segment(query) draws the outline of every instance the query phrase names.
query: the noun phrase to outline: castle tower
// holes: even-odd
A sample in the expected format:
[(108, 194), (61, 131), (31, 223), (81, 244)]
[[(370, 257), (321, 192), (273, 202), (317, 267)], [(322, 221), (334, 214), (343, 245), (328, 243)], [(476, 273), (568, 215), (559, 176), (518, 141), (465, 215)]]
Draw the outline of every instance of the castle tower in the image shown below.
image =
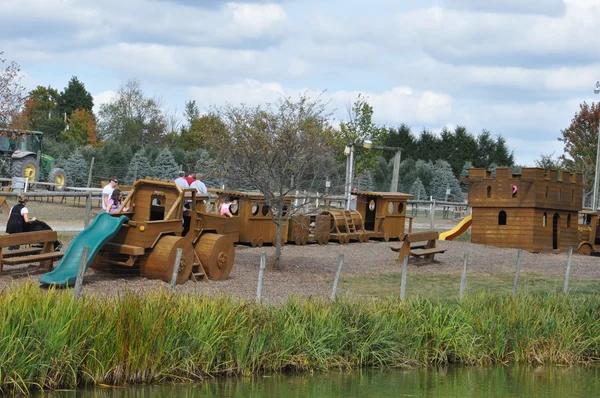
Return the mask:
[(472, 210), (472, 243), (501, 247), (518, 248), (533, 252), (549, 252), (566, 250), (569, 246), (578, 247), (578, 213), (582, 208), (582, 190), (586, 187), (583, 183), (581, 173), (570, 173), (538, 168), (523, 168), (520, 175), (514, 174), (507, 168), (497, 168), (495, 177), (485, 169), (469, 169), (469, 177), (464, 179), (469, 185), (468, 203)]

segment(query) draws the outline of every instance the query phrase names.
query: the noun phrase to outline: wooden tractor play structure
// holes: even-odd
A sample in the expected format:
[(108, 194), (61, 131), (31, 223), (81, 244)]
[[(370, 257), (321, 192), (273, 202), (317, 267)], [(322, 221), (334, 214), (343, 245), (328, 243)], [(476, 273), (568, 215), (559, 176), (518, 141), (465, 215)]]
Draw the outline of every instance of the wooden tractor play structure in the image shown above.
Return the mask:
[(587, 210), (579, 213), (583, 218), (582, 223), (578, 224), (579, 238), (579, 242), (577, 252), (584, 255), (597, 255), (600, 250), (600, 212)]
[(232, 237), (221, 234), (228, 229), (227, 223), (236, 222), (219, 215), (206, 213), (205, 208), (206, 197), (198, 196), (195, 189), (182, 189), (173, 182), (145, 179), (137, 181), (117, 212), (110, 215), (117, 217), (124, 215), (129, 218), (115, 236), (102, 247), (91, 266), (95, 269), (112, 272), (120, 272), (137, 268), (142, 276), (152, 279), (171, 280), (178, 248), (183, 250), (177, 280), (178, 285), (184, 283), (189, 279), (202, 279), (223, 280), (227, 278), (232, 269), (235, 254)]

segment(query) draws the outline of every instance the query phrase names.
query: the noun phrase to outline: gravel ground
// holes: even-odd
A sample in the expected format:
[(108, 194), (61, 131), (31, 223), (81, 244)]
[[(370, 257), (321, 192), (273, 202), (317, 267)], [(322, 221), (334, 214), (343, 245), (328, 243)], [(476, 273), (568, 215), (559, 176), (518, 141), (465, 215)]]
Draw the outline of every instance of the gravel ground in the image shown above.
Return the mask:
[[(302, 246), (285, 245), (282, 259), (283, 269), (278, 271), (269, 266), (264, 274), (263, 297), (270, 302), (279, 302), (290, 295), (330, 297), (332, 284), (337, 268), (338, 254), (344, 254), (345, 261), (342, 273), (344, 276), (394, 274), (401, 272), (401, 264), (397, 262), (398, 253), (389, 250), (390, 246), (399, 246), (398, 242), (373, 242), (344, 244), (331, 243), (325, 246), (313, 245)], [(453, 241), (440, 241), (439, 246), (448, 250), (444, 253), (436, 255), (433, 263), (410, 259), (409, 274), (461, 274), (464, 253), (469, 253), (469, 273), (514, 275), (518, 250), (492, 247)], [(193, 294), (226, 294), (251, 299), (255, 298), (260, 254), (266, 250), (269, 263), (274, 257), (274, 247), (252, 248), (238, 245), (233, 270), (227, 281), (188, 283), (177, 287), (178, 291)], [(118, 294), (128, 290), (139, 292), (152, 291), (169, 288), (165, 282), (137, 277), (122, 277), (94, 271), (89, 269), (85, 278), (84, 294)], [(80, 231), (83, 227), (84, 208), (66, 204), (32, 201), (29, 205), (32, 214), (46, 221), (57, 231)], [(522, 263), (522, 272), (562, 278), (567, 261), (567, 253), (525, 253)], [(7, 266), (0, 278), (0, 289), (10, 283), (37, 282), (44, 271), (35, 265)], [(600, 280), (600, 258), (574, 255), (570, 277)], [(454, 226), (458, 220), (435, 218), (435, 228), (444, 231)], [(429, 219), (420, 217), (414, 219), (413, 230), (430, 229)], [(59, 233), (66, 244), (75, 233)], [(0, 213), (0, 224), (6, 225), (7, 215)]]
[[(389, 246), (399, 246), (398, 242), (370, 242), (341, 245), (332, 243), (325, 246), (313, 245), (301, 246), (289, 245), (285, 246), (282, 260), (284, 268), (278, 271), (269, 266), (265, 273), (263, 295), (268, 302), (279, 302), (291, 295), (329, 297), (339, 254), (344, 254), (343, 275), (369, 275), (396, 274), (401, 271), (401, 264), (397, 262), (397, 253), (390, 250)], [(469, 253), (469, 273), (490, 274), (514, 274), (518, 250), (477, 245), (465, 242), (441, 241), (438, 246), (448, 249), (445, 253), (436, 255), (433, 263), (415, 259), (409, 260), (410, 274), (461, 274), (464, 253)], [(210, 281), (194, 283), (190, 282), (177, 287), (179, 292), (191, 294), (224, 294), (251, 299), (255, 297), (260, 254), (266, 250), (269, 263), (274, 257), (274, 247), (253, 248), (238, 245), (233, 270), (227, 281), (215, 282)], [(91, 270), (86, 273), (84, 294), (118, 294), (128, 290), (137, 292), (154, 291), (168, 288), (168, 283), (156, 280), (149, 280), (139, 277), (121, 277)], [(563, 278), (567, 259), (567, 253), (553, 254), (549, 253), (537, 254), (525, 253), (522, 263), (522, 272)], [(600, 280), (600, 257), (574, 255), (571, 276), (575, 278), (584, 278)], [(5, 267), (5, 272), (0, 278), (0, 288), (13, 282), (38, 281), (43, 271), (33, 265)]]

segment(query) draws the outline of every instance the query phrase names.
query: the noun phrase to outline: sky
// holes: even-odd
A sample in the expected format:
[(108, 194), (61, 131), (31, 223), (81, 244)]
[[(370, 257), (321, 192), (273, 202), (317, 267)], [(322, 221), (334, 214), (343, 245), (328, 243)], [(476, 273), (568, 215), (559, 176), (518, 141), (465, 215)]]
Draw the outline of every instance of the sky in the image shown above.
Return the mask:
[(435, 132), (461, 125), (476, 135), (484, 129), (505, 138), (519, 165), (532, 166), (543, 155), (562, 155), (563, 145), (558, 139), (561, 130), (567, 127), (583, 101), (590, 103), (600, 100), (592, 91), (600, 75), (600, 1), (596, 0), (276, 0), (249, 0), (241, 3), (211, 0), (0, 0), (0, 49), (8, 60), (17, 62), (22, 67), (24, 85), (29, 90), (41, 85), (63, 90), (72, 76), (77, 76), (94, 97), (96, 108), (110, 100), (128, 79), (138, 79), (146, 95), (159, 98), (166, 114), (182, 115), (186, 101), (195, 100), (201, 111), (228, 103), (258, 105), (303, 93), (324, 99), (337, 122), (348, 119), (348, 108), (360, 93), (374, 108), (374, 123), (394, 127), (407, 123), (416, 135), (425, 128)]

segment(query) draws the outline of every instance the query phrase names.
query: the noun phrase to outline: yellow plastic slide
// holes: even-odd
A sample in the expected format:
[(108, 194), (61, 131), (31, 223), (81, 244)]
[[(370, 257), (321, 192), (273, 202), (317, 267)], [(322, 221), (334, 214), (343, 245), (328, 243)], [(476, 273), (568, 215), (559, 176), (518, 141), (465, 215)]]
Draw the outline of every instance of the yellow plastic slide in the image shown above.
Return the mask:
[(464, 233), (471, 225), (472, 220), (472, 216), (470, 215), (462, 220), (456, 227), (440, 234), (438, 240), (452, 240)]

